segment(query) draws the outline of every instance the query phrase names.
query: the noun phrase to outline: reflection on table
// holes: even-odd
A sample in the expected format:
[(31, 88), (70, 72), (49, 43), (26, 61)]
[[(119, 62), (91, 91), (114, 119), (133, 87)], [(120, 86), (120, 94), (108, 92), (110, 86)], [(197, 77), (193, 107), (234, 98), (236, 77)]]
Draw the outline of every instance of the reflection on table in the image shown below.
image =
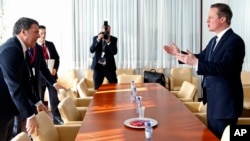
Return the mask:
[[(134, 103), (130, 101), (131, 92), (130, 88), (130, 84), (105, 84), (100, 87), (94, 97), (89, 106), (89, 108), (86, 114), (81, 127), (75, 140), (77, 141), (132, 141), (136, 140), (141, 141), (145, 140), (144, 129), (131, 128), (124, 125), (124, 121), (130, 118), (138, 117)], [(136, 84), (138, 95), (142, 96), (142, 105), (145, 106), (145, 117), (155, 119), (158, 123), (156, 127), (154, 127), (153, 134), (153, 140), (156, 141), (166, 141), (164, 140), (173, 141), (219, 141), (198, 118), (196, 118), (176, 97), (163, 87), (161, 85), (153, 83), (145, 83), (143, 84)]]

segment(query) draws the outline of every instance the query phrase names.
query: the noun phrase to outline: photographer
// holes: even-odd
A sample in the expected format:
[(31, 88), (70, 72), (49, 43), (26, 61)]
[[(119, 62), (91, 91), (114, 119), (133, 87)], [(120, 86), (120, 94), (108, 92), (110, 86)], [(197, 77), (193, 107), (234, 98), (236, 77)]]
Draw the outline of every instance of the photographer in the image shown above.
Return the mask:
[(110, 35), (110, 31), (111, 29), (107, 21), (104, 21), (104, 25), (102, 26), (102, 30), (98, 35), (93, 37), (93, 41), (91, 46), (90, 48), (90, 52), (93, 53), (94, 53), (93, 61), (91, 67), (92, 70), (93, 68), (93, 73), (94, 87), (96, 91), (102, 84), (105, 76), (108, 79), (109, 83), (117, 83), (116, 69), (116, 65), (114, 57), (115, 54), (117, 54), (117, 38), (113, 36)]

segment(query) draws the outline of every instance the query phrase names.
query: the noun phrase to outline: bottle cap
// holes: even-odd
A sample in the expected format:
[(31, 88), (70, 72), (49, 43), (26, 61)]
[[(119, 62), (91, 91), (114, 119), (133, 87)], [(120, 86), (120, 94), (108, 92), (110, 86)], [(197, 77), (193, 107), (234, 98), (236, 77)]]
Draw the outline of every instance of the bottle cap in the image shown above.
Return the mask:
[(151, 126), (151, 122), (150, 121), (146, 121), (145, 124), (145, 126)]

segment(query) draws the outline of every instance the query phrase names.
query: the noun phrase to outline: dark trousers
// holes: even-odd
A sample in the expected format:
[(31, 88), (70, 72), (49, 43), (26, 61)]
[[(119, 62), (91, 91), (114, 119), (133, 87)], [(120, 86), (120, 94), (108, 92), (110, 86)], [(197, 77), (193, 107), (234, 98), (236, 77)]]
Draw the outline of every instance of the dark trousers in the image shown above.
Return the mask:
[(224, 130), (227, 125), (231, 125), (233, 126), (237, 124), (238, 118), (228, 119), (216, 119), (208, 117), (207, 118), (208, 127), (220, 140), (222, 136)]
[(60, 101), (59, 102), (57, 91), (54, 87), (55, 86), (52, 86), (47, 84), (42, 86), (41, 98), (43, 101), (44, 103), (44, 95), (46, 87), (48, 88), (49, 95), (49, 99), (51, 108), (52, 116), (53, 114), (53, 119), (60, 119), (61, 121), (61, 116), (59, 112), (58, 107), (57, 107)]
[(93, 71), (94, 88), (96, 91), (102, 84), (105, 76), (108, 79), (109, 83), (117, 83), (117, 77), (116, 72), (115, 70), (111, 70), (105, 66), (101, 65), (102, 64), (97, 64), (95, 69)]
[(14, 122), (14, 117), (4, 117), (4, 115), (0, 115), (0, 141), (10, 141), (12, 137), (13, 128)]

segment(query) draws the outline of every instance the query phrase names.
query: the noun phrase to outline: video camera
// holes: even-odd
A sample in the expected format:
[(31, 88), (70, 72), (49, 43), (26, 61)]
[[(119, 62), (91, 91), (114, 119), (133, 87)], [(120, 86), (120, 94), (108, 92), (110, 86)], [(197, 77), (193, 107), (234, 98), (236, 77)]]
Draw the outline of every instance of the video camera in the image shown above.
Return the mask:
[(105, 31), (101, 33), (105, 35), (103, 37), (105, 40), (109, 38), (109, 34), (108, 27), (109, 29), (108, 21), (104, 21), (104, 27)]

